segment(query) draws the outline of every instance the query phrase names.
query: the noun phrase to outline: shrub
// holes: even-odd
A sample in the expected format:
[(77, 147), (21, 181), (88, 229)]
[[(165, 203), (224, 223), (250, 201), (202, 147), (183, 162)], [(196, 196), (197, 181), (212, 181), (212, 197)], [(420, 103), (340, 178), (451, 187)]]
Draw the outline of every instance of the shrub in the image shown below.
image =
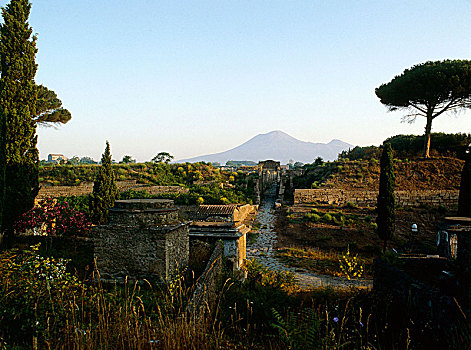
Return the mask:
[(353, 278), (358, 278), (362, 277), (364, 270), (363, 266), (357, 255), (351, 254), (348, 246), (346, 253), (339, 260), (340, 268), (349, 280)]
[(83, 213), (75, 210), (69, 206), (67, 202), (61, 203), (54, 199), (48, 198), (21, 216), (15, 223), (14, 228), (18, 233), (22, 233), (28, 230), (32, 230), (36, 233), (44, 235), (73, 236), (81, 236), (87, 233), (91, 225)]
[(332, 217), (329, 213), (325, 213), (322, 217), (322, 220), (326, 222), (330, 222), (332, 221)]
[(79, 290), (81, 286), (80, 282), (73, 276), (66, 272), (66, 260), (39, 256), (39, 244), (23, 251), (15, 250), (0, 252), (0, 269), (2, 276), (2, 283), (0, 283), (0, 326), (2, 333), (18, 339), (9, 339), (14, 343), (23, 342), (31, 344), (32, 337), (46, 338), (46, 336), (56, 332), (65, 326), (64, 321), (72, 305), (68, 303), (61, 303), (64, 297), (72, 301), (74, 297), (80, 298)]
[(108, 222), (109, 218), (108, 209), (113, 207), (118, 192), (115, 175), (111, 165), (111, 160), (110, 147), (108, 141), (106, 143), (105, 153), (102, 155), (100, 171), (94, 183), (92, 195), (90, 197), (90, 214), (94, 223), (99, 224), (104, 224)]

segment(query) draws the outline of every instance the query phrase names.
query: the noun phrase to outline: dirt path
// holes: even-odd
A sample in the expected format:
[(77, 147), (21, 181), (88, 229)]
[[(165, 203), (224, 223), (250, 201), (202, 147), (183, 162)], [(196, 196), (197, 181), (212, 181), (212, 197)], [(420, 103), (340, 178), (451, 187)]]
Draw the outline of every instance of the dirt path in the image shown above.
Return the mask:
[(349, 281), (348, 279), (324, 275), (320, 275), (309, 272), (303, 269), (294, 268), (286, 265), (277, 259), (276, 254), (277, 233), (274, 231), (275, 215), (274, 205), (276, 194), (276, 187), (273, 187), (265, 197), (259, 208), (257, 219), (262, 225), (255, 241), (251, 243), (247, 243), (247, 258), (251, 259), (255, 258), (261, 263), (271, 269), (279, 271), (284, 270), (293, 272), (298, 283), (302, 289), (307, 289), (322, 286), (330, 286), (340, 288), (347, 288), (353, 286), (363, 288), (372, 288), (372, 280), (358, 279)]

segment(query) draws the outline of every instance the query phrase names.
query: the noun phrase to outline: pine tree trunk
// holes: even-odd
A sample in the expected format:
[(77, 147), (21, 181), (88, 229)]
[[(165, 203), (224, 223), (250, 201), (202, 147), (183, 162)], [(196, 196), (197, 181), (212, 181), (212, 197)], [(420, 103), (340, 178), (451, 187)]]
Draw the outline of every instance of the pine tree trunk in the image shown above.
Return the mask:
[(430, 149), (431, 134), (432, 120), (433, 120), (432, 116), (430, 112), (428, 112), (427, 115), (427, 121), (425, 131), (424, 148), (423, 153), (423, 157), (426, 158), (430, 158), (430, 153), (429, 155)]

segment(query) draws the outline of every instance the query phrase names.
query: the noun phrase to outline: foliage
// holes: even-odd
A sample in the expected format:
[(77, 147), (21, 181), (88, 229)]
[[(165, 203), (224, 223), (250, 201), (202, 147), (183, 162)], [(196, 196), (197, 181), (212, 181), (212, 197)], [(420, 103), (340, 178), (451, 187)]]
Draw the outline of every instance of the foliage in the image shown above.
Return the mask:
[(41, 202), (36, 206), (21, 216), (15, 223), (14, 228), (17, 233), (22, 233), (32, 229), (37, 234), (46, 235), (69, 236), (82, 236), (86, 234), (90, 228), (90, 224), (84, 214), (71, 208), (66, 201), (62, 203), (50, 198)]
[(101, 164), (100, 171), (94, 183), (93, 191), (90, 197), (90, 215), (94, 223), (99, 224), (104, 224), (108, 222), (109, 218), (108, 209), (113, 207), (116, 197), (118, 194), (118, 190), (116, 182), (116, 177), (111, 165), (111, 160), (110, 147), (107, 140), (105, 151), (101, 159)]
[[(471, 142), (471, 134), (461, 133), (452, 134), (440, 133), (431, 133), (431, 142), (433, 145), (433, 149), (431, 154), (436, 154), (442, 156), (449, 156), (456, 157), (461, 159), (465, 159), (465, 152), (468, 146)], [(385, 140), (384, 143), (390, 143), (396, 158), (415, 158), (421, 154), (423, 150), (424, 136), (408, 135), (396, 135)]]
[(152, 162), (157, 163), (162, 163), (160, 162), (169, 163), (175, 158), (170, 153), (164, 152), (159, 152), (152, 160)]
[(59, 124), (66, 124), (72, 117), (70, 112), (66, 109), (62, 107), (62, 102), (57, 96), (55, 92), (42, 85), (37, 86), (38, 92), (35, 115), (33, 117), (33, 121), (39, 125), (46, 126), (50, 124), (54, 125)]
[(350, 253), (350, 249), (348, 246), (347, 252), (342, 255), (341, 259), (339, 259), (340, 267), (341, 270), (348, 280), (350, 280), (353, 278), (362, 278), (364, 271), (364, 267), (359, 259), (357, 254), (354, 255)]
[(469, 149), (467, 155), (467, 156), (462, 170), (460, 188), (458, 206), (458, 216), (471, 217), (471, 153)]
[(245, 194), (242, 190), (221, 188), (214, 183), (207, 185), (194, 185), (190, 187), (189, 192), (175, 193), (165, 193), (152, 195), (143, 190), (136, 191), (131, 189), (125, 191), (120, 194), (120, 199), (152, 198), (171, 199), (178, 205), (189, 205), (200, 204), (201, 201), (206, 204), (252, 203), (252, 199)]
[(35, 114), (37, 99), (37, 87), (34, 81), (37, 67), (35, 62), (36, 46), (36, 39), (28, 22), (31, 5), (28, 0), (12, 0), (7, 6), (2, 9), (3, 23), (0, 28), (0, 59), (1, 63), (0, 96), (0, 163), (2, 167), (6, 164), (6, 169), (0, 170), (0, 209), (3, 215), (2, 220), (3, 229), (10, 233), (15, 219), (34, 206), (34, 199), (38, 191), (38, 157), (36, 129), (31, 116)]
[(351, 160), (370, 159), (374, 159), (379, 158), (379, 148), (375, 146), (367, 146), (363, 147), (359, 146), (356, 146), (352, 149), (344, 150), (338, 155), (338, 159), (340, 160), (345, 159)]
[[(471, 134), (461, 133), (452, 134), (440, 133), (431, 133), (431, 144), (433, 144), (433, 149), (430, 154), (438, 156), (449, 156), (464, 159), (467, 147), (471, 142)], [(424, 135), (396, 135), (386, 139), (383, 144), (390, 143), (396, 158), (407, 158), (412, 159), (422, 156), (424, 141)], [(352, 149), (342, 151), (338, 156), (339, 160), (354, 160), (379, 159), (381, 154), (381, 147), (373, 146), (369, 146), (363, 147), (357, 146)]]
[(124, 155), (121, 161), (120, 162), (120, 163), (125, 164), (137, 163), (136, 162), (135, 158), (134, 160), (130, 155)]
[(66, 300), (73, 301), (75, 296), (79, 300), (81, 284), (73, 276), (66, 272), (66, 260), (39, 256), (39, 244), (23, 251), (16, 250), (4, 251), (0, 253), (0, 269), (2, 280), (0, 287), (0, 333), (5, 339), (14, 342), (31, 342), (33, 336), (44, 340), (48, 334), (53, 334), (65, 327), (65, 320), (68, 313), (72, 311), (71, 306)]
[(382, 157), (380, 163), (381, 170), (380, 177), (379, 191), (377, 203), (377, 216), (376, 220), (377, 226), (377, 231), (379, 236), (384, 242), (383, 252), (386, 250), (387, 241), (391, 239), (395, 230), (395, 196), (394, 192), (395, 188), (395, 179), (393, 159), (392, 149), (390, 144), (386, 143), (383, 147)]
[[(354, 275), (344, 268), (353, 261), (356, 261), (358, 269), (361, 267), (361, 275), (370, 274), (372, 265), (372, 259), (358, 256), (351, 253), (349, 248), (346, 254), (333, 250), (328, 251), (316, 248), (292, 248), (286, 248), (277, 250), (277, 255), (283, 262), (292, 267), (301, 268), (317, 273), (325, 275), (348, 277), (350, 273), (350, 277), (362, 277), (359, 275), (352, 276)], [(356, 259), (352, 259), (355, 255)]]
[(414, 122), (417, 116), (422, 116), (426, 118), (426, 122), (423, 157), (429, 158), (431, 128), (433, 119), (448, 111), (456, 111), (469, 107), (471, 102), (471, 61), (465, 60), (445, 60), (443, 61), (430, 61), (416, 65), (404, 71), (401, 75), (397, 76), (388, 83), (376, 88), (375, 92), (381, 102), (391, 111), (399, 109), (404, 109), (411, 112), (404, 117), (410, 122)]
[(322, 343), (321, 330), (322, 321), (316, 311), (310, 308), (304, 308), (299, 312), (289, 311), (285, 319), (276, 309), (272, 309), (272, 312), (276, 320), (273, 324), (273, 327), (278, 330), (279, 337), (287, 344), (288, 344), (290, 349), (316, 349), (320, 348)]

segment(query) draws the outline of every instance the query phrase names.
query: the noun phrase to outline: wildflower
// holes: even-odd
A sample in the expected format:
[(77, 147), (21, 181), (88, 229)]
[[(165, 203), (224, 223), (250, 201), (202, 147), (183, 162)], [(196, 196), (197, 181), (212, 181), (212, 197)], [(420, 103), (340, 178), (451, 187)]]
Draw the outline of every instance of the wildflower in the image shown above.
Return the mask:
[(339, 320), (339, 318), (338, 317), (334, 317), (333, 320), (333, 321), (337, 323)]
[(364, 327), (364, 325), (360, 320), (359, 324), (360, 322), (361, 327)]

